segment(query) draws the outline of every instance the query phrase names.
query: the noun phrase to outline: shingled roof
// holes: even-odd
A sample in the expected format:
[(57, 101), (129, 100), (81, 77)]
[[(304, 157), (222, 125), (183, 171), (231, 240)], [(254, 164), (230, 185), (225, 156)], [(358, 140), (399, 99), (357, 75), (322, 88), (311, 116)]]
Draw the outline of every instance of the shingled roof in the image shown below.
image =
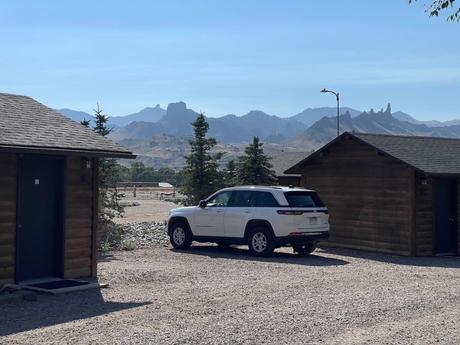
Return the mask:
[(272, 168), (275, 172), (276, 176), (280, 176), (285, 175), (284, 171), (293, 165), (301, 160), (309, 154), (308, 152), (279, 152), (270, 155), (272, 159), (271, 159), (270, 163), (272, 164)]
[(290, 174), (300, 173), (300, 169), (311, 159), (325, 149), (348, 136), (368, 145), (374, 148), (383, 154), (387, 156), (400, 161), (426, 174), (455, 175), (460, 175), (460, 139), (442, 138), (437, 137), (403, 136), (378, 134), (350, 133), (346, 132), (292, 167), (284, 172)]
[(73, 121), (29, 97), (25, 96), (0, 93), (0, 150), (56, 152), (76, 152), (88, 155), (123, 158), (134, 158), (132, 153), (112, 141)]

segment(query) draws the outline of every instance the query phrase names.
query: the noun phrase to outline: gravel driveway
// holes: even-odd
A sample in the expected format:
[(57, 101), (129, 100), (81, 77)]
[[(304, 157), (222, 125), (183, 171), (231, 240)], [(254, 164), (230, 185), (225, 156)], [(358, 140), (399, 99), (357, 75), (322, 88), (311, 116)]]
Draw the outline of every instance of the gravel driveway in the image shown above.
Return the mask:
[(318, 251), (311, 257), (303, 258), (284, 252), (277, 252), (273, 258), (255, 259), (249, 256), (246, 249), (231, 248), (225, 251), (212, 245), (195, 246), (189, 252), (175, 252), (168, 248), (158, 246), (130, 252), (117, 252), (99, 264), (100, 280), (110, 284), (109, 289), (56, 296), (40, 295), (38, 301), (12, 305), (0, 305), (0, 344), (266, 344), (460, 344), (460, 260), (456, 258), (406, 258), (341, 250)]

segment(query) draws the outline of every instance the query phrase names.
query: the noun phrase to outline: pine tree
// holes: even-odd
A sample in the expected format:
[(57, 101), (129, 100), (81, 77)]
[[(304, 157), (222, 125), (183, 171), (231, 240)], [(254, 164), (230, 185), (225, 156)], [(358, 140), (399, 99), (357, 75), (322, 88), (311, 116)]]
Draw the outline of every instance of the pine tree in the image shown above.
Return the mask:
[(86, 120), (86, 118), (84, 118), (81, 122), (80, 120), (80, 124), (88, 128), (90, 127), (90, 122), (91, 122), (90, 120)]
[(252, 144), (249, 144), (245, 149), (245, 155), (239, 157), (238, 164), (238, 175), (239, 183), (247, 185), (271, 185), (276, 183), (276, 177), (271, 165), (270, 160), (271, 158), (264, 154), (263, 146), (258, 137), (254, 137)]
[[(123, 174), (123, 168), (117, 163), (115, 159), (99, 159), (99, 217), (98, 221), (101, 235), (101, 246), (110, 248), (111, 242), (115, 242), (114, 237), (118, 240), (120, 230), (113, 221), (114, 218), (123, 216), (124, 211), (124, 207), (119, 203), (124, 194), (119, 193), (115, 185), (120, 179)], [(108, 126), (108, 121), (109, 117), (103, 113), (103, 111), (98, 104), (95, 110), (93, 131), (103, 136), (107, 136), (112, 131)], [(90, 127), (90, 120), (83, 120), (80, 124)]]
[(224, 182), (225, 187), (230, 187), (234, 186), (238, 184), (237, 167), (237, 165), (234, 159), (232, 159), (227, 163), (223, 172), (223, 176)]
[(209, 127), (203, 114), (199, 114), (192, 125), (194, 129), (194, 138), (189, 141), (191, 148), (191, 153), (186, 156), (186, 166), (184, 169), (184, 181), (183, 192), (187, 197), (187, 204), (196, 204), (201, 200), (205, 198), (214, 192), (222, 186), (222, 178), (219, 169), (219, 161), (222, 157), (222, 153), (211, 154), (210, 151), (217, 144), (215, 139), (206, 137)]
[(95, 132), (103, 136), (106, 136), (111, 133), (112, 129), (108, 127), (108, 124), (109, 116), (103, 114), (103, 110), (99, 107), (99, 104), (97, 104), (97, 109), (94, 109), (94, 119), (95, 125), (93, 129)]

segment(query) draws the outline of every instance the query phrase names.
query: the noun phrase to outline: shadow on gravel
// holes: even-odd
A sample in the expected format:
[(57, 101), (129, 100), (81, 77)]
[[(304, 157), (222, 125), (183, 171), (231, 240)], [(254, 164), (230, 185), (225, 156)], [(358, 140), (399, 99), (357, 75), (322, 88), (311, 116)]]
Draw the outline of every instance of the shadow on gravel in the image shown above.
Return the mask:
[(171, 251), (195, 255), (207, 256), (211, 258), (221, 258), (243, 260), (251, 261), (272, 262), (310, 266), (336, 266), (349, 264), (347, 261), (340, 259), (325, 257), (313, 254), (306, 256), (301, 256), (292, 253), (276, 252), (276, 251), (269, 257), (255, 257), (250, 254), (249, 250), (237, 247), (230, 247), (224, 248), (213, 245), (200, 245), (191, 247), (187, 250), (180, 250), (171, 249)]
[(51, 326), (102, 315), (122, 310), (129, 309), (151, 304), (151, 302), (143, 302), (139, 303), (129, 302), (124, 303), (118, 302), (105, 302), (99, 289), (58, 295), (51, 295), (39, 294), (36, 302), (23, 302), (0, 305), (0, 337), (39, 328)]
[(338, 255), (382, 262), (400, 265), (427, 267), (460, 268), (460, 256), (429, 257), (411, 257), (369, 252), (356, 250), (338, 248), (328, 247), (321, 247), (321, 250), (327, 253)]

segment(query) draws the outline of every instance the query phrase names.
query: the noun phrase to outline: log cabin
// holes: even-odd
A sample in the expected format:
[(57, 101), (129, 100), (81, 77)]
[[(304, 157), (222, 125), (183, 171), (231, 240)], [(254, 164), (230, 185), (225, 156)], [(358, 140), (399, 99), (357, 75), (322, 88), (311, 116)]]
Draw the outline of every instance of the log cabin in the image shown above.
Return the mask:
[(0, 93), (0, 287), (6, 283), (18, 283), (52, 277), (63, 278), (96, 277), (97, 269), (98, 163), (100, 158), (135, 158), (131, 153), (110, 140), (69, 119), (29, 97), (24, 96)]
[(460, 243), (458, 216), (460, 212), (458, 176), (460, 176), (460, 140), (445, 138), (353, 133), (346, 132), (313, 153), (287, 170), (286, 174), (301, 174), (301, 185), (316, 190), (329, 208), (331, 229), (330, 239), (327, 245), (348, 248), (412, 256), (458, 255)]

